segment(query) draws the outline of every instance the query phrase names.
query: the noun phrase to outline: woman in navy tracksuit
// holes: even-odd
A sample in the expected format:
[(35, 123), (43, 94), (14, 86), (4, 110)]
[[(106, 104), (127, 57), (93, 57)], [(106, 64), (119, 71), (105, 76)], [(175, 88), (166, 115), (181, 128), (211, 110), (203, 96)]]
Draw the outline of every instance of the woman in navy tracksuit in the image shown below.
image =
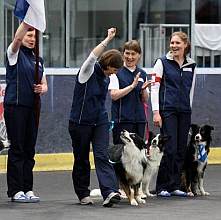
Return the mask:
[(186, 34), (182, 32), (174, 32), (171, 37), (170, 44), (170, 52), (165, 56), (157, 60), (157, 61), (154, 67), (153, 81), (155, 82), (151, 87), (151, 98), (153, 114), (153, 121), (155, 126), (161, 127), (161, 133), (169, 136), (169, 139), (165, 145), (164, 155), (161, 162), (159, 169), (157, 180), (156, 188), (158, 196), (163, 196), (168, 197), (172, 195), (179, 196), (186, 196), (187, 194), (179, 190), (180, 186), (181, 170), (183, 165), (186, 149), (189, 129), (191, 122), (191, 111), (192, 97), (195, 80), (195, 75), (194, 70), (196, 65), (193, 60), (186, 56), (190, 49), (190, 44)]
[[(69, 132), (72, 139), (72, 143), (74, 156), (74, 163), (72, 177), (75, 191), (80, 201), (80, 204), (85, 205), (94, 204), (90, 197), (90, 191), (88, 188), (90, 184), (90, 164), (89, 160), (90, 142), (92, 142), (96, 171), (100, 188), (104, 201), (102, 206), (109, 207), (120, 200), (120, 196), (118, 192), (116, 176), (113, 168), (109, 161), (108, 153), (109, 137), (109, 131), (108, 115), (105, 106), (106, 95), (108, 90), (109, 78), (108, 76), (117, 71), (123, 64), (121, 53), (114, 49), (103, 52), (108, 43), (113, 39), (116, 33), (115, 27), (108, 30), (108, 35), (101, 43), (96, 46), (83, 64), (77, 77), (74, 92), (72, 107), (70, 115), (69, 128)], [(101, 54), (102, 55), (98, 63), (97, 60)]]
[(137, 133), (140, 137), (144, 138), (145, 134), (145, 128), (147, 124), (147, 120), (145, 114), (144, 103), (147, 103), (149, 94), (147, 86), (149, 85), (146, 72), (137, 66), (140, 59), (141, 54), (141, 50), (139, 42), (135, 40), (130, 40), (124, 44), (123, 49), (124, 66), (118, 70), (117, 74), (110, 77), (110, 83), (109, 88), (112, 101), (111, 115), (114, 122), (113, 135), (113, 143), (118, 144), (122, 143), (120, 136), (122, 130), (126, 129), (127, 131)]
[(40, 83), (36, 85), (35, 80), (35, 56), (34, 52), (35, 42), (35, 30), (29, 25), (23, 22), (22, 22), (17, 30), (14, 38), (7, 51), (6, 68), (6, 81), (7, 85), (4, 100), (4, 114), (8, 138), (10, 141), (10, 148), (8, 154), (7, 174), (8, 194), (13, 202), (39, 202), (39, 197), (33, 194), (33, 173), (32, 171), (35, 163), (34, 159), (35, 151), (35, 146), (37, 137), (38, 127), (35, 108), (35, 102), (36, 94), (44, 94), (47, 90), (47, 83), (45, 75), (43, 75), (43, 61), (41, 57), (39, 60), (39, 75)]

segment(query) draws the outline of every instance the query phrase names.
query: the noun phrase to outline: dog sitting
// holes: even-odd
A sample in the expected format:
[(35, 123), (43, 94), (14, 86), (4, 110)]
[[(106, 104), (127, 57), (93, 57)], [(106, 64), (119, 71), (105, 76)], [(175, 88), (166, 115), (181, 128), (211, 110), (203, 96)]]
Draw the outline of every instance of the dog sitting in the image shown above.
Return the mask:
[[(150, 131), (148, 143), (147, 145), (144, 140), (134, 133), (130, 133), (124, 130), (121, 134), (121, 138), (124, 144), (113, 145), (109, 147), (109, 151), (110, 161), (113, 165), (120, 184), (120, 188), (125, 192), (126, 196), (129, 200), (131, 205), (137, 205), (140, 203), (145, 203), (144, 199), (148, 196), (155, 196), (149, 192), (149, 188), (150, 182), (153, 176), (156, 175), (159, 166), (163, 155), (163, 144), (167, 141), (168, 137), (159, 134), (155, 135)], [(99, 189), (93, 189), (90, 194), (92, 196), (101, 196), (101, 193)], [(141, 181), (144, 183), (140, 187)]]
[(125, 193), (131, 205), (135, 205), (136, 206), (140, 203), (145, 203), (145, 200), (140, 197), (138, 192), (139, 190), (140, 184), (143, 178), (144, 171), (146, 167), (147, 161), (147, 156), (146, 152), (147, 146), (143, 140), (143, 139), (134, 133), (130, 133), (125, 130), (121, 132), (120, 137), (123, 143), (122, 145), (114, 145), (109, 148), (109, 152), (110, 160), (114, 167), (116, 175), (118, 179), (120, 187)]
[(140, 191), (141, 197), (141, 198), (152, 197), (155, 195), (153, 194), (151, 194), (149, 188), (150, 183), (153, 177), (157, 174), (158, 170), (163, 154), (163, 147), (165, 143), (168, 139), (168, 136), (164, 136), (160, 134), (155, 135), (151, 132), (150, 131), (149, 136), (147, 154), (147, 158), (146, 167), (144, 171), (144, 175), (142, 181), (142, 191)]
[(215, 127), (208, 125), (199, 126), (195, 124), (192, 124), (190, 128), (190, 140), (187, 149), (185, 158), (184, 165), (183, 173), (181, 179), (181, 187), (183, 191), (187, 192), (189, 196), (196, 196), (197, 194), (197, 185), (201, 195), (209, 195), (209, 193), (204, 190), (203, 181), (204, 175), (208, 161), (208, 155), (210, 150), (210, 146), (212, 139), (211, 134)]

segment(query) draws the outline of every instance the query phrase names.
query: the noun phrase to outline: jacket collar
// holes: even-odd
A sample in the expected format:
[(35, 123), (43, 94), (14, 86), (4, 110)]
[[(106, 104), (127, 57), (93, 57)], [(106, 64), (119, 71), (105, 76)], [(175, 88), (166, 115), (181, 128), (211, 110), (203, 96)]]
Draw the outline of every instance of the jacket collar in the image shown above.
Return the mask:
[[(195, 64), (196, 63), (193, 59), (188, 56), (185, 57), (185, 62), (181, 67), (181, 68), (187, 66), (191, 64)], [(172, 52), (170, 51), (166, 54), (166, 58), (169, 60), (174, 60), (172, 54)]]

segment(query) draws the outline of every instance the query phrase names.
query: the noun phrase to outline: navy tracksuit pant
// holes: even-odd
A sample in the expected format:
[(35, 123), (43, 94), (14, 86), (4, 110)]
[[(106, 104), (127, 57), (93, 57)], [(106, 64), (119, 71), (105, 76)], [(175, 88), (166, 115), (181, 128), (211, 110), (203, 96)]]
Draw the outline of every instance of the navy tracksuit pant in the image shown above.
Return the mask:
[(33, 173), (32, 171), (35, 163), (34, 159), (35, 151), (35, 147), (37, 136), (38, 129), (35, 118), (34, 109), (22, 106), (10, 105), (4, 105), (4, 115), (7, 131), (8, 138), (10, 141), (10, 148), (8, 152), (7, 176), (8, 192), (9, 197), (14, 196), (17, 192), (22, 191), (26, 192), (28, 191), (32, 191), (33, 185)]
[(165, 144), (164, 154), (160, 165), (157, 180), (156, 189), (158, 193), (163, 190), (167, 190), (169, 192), (173, 191), (180, 188), (180, 183), (181, 173), (184, 161), (187, 145), (188, 135), (191, 122), (191, 113), (167, 112), (161, 113), (162, 120), (162, 124), (161, 133), (169, 136), (169, 140)]
[(90, 195), (89, 184), (90, 186), (90, 164), (89, 159), (90, 147), (90, 143), (92, 143), (96, 173), (98, 178), (99, 186), (101, 190), (102, 195), (104, 199), (112, 192), (118, 192), (117, 181), (113, 167), (109, 161), (108, 151), (109, 141), (109, 134), (108, 130), (109, 128), (109, 124), (97, 125), (98, 126), (80, 125), (75, 123), (71, 121), (69, 123), (69, 132), (72, 140), (72, 144), (74, 157), (74, 162), (72, 176), (74, 188), (79, 200)]

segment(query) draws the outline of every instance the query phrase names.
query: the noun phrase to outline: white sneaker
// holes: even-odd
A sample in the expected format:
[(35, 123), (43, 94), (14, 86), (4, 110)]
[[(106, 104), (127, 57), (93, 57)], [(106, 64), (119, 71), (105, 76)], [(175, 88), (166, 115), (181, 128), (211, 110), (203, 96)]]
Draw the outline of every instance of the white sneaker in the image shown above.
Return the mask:
[(23, 203), (28, 203), (29, 201), (29, 200), (26, 195), (25, 195), (23, 191), (20, 191), (16, 193), (11, 199), (12, 202)]
[(28, 202), (35, 203), (40, 201), (40, 197), (39, 197), (33, 194), (35, 193), (32, 191), (28, 191), (27, 193), (26, 191), (26, 195), (25, 193), (26, 197), (31, 201)]
[(111, 192), (104, 201), (103, 204), (104, 207), (111, 207), (114, 205), (112, 204), (116, 204), (119, 203), (121, 199), (120, 194), (115, 192)]
[(83, 205), (92, 205), (93, 203), (92, 198), (91, 200), (90, 196), (86, 196), (88, 197), (85, 197), (80, 200), (80, 204)]
[(187, 193), (180, 190), (175, 190), (169, 193), (173, 196), (187, 197)]

